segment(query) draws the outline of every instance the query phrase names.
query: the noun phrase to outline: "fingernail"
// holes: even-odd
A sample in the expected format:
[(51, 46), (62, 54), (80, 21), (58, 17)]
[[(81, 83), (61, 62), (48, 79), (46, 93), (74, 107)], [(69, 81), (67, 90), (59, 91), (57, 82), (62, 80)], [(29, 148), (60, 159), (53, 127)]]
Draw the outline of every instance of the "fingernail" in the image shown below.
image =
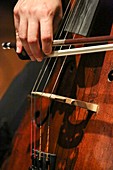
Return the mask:
[(36, 59), (31, 55), (28, 56), (30, 57), (31, 61), (35, 61)]
[(50, 42), (49, 41), (46, 45), (45, 50), (44, 48), (44, 53), (47, 55), (51, 53), (52, 49), (52, 43)]
[(42, 62), (43, 58), (42, 54), (39, 58), (39, 55), (37, 58), (36, 56), (36, 60), (39, 62)]
[(44, 59), (40, 58), (35, 59), (39, 62), (43, 62), (41, 61)]
[(17, 54), (18, 53), (22, 52), (21, 51), (21, 50), (18, 46), (16, 49)]

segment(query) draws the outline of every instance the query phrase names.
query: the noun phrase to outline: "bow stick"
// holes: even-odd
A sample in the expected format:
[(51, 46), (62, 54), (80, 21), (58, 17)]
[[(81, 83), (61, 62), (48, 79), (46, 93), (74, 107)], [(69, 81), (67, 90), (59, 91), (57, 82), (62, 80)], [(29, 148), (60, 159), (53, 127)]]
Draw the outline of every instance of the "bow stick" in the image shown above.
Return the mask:
[(100, 36), (96, 37), (90, 37), (84, 38), (86, 37), (82, 38), (68, 39), (62, 39), (64, 40), (61, 39), (57, 40), (53, 40), (53, 46), (62, 46), (73, 45), (88, 44), (93, 44), (102, 43), (106, 43), (110, 41), (111, 42), (113, 42), (113, 36)]
[(97, 52), (112, 51), (113, 49), (113, 44), (103, 44), (105, 45), (100, 45), (85, 47), (81, 47), (77, 48), (67, 49), (62, 50), (54, 51), (49, 55), (44, 58), (49, 57), (49, 58), (52, 57), (59, 57), (64, 56), (75, 55), (80, 54), (93, 53)]
[[(49, 55), (44, 57), (48, 58), (46, 57), (56, 57), (72, 55), (81, 54), (91, 53), (98, 52), (110, 51), (113, 50), (113, 44), (111, 43), (112, 44), (107, 44), (99, 45), (84, 47), (74, 48), (68, 49), (64, 49), (56, 51), (54, 51)], [(53, 42), (53, 46), (59, 46), (63, 45), (62, 46), (66, 45), (87, 44), (104, 43), (110, 41), (112, 42), (113, 40), (113, 36), (99, 36), (101, 37), (96, 37), (82, 38), (70, 39), (58, 40), (54, 40)], [(6, 43), (2, 43), (2, 48), (5, 49), (16, 48), (16, 44), (11, 42), (4, 42)]]
[[(113, 42), (113, 36), (100, 36), (96, 37), (90, 37), (84, 38), (86, 37), (82, 38), (69, 39), (65, 39), (53, 40), (52, 46), (63, 46), (67, 45), (66, 46), (70, 45), (74, 45), (87, 44), (93, 44), (102, 43), (106, 43), (110, 41), (111, 42)], [(16, 43), (14, 42), (4, 42), (6, 43), (2, 43), (2, 45), (3, 49), (14, 48), (16, 47)]]

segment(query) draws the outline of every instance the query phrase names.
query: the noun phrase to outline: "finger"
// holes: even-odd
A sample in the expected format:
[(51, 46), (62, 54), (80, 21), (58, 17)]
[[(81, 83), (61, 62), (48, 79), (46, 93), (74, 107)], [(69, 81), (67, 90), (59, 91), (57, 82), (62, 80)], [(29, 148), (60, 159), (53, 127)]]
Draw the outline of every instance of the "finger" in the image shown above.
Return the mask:
[(20, 18), (17, 11), (15, 9), (14, 14), (14, 24), (16, 32), (15, 35), (16, 33), (16, 51), (17, 53), (21, 53), (22, 49), (22, 45), (21, 41), (19, 37), (19, 28)]
[(38, 20), (34, 17), (30, 17), (29, 19), (28, 26), (28, 34), (27, 38), (29, 46), (30, 49), (34, 58), (39, 61), (42, 61), (43, 57), (43, 54), (40, 46), (39, 39), (39, 34), (40, 36), (39, 31), (39, 24)]
[(32, 60), (34, 61), (35, 59), (32, 54), (31, 49), (30, 51), (29, 45), (27, 41), (27, 37), (28, 27), (28, 21), (27, 17), (26, 17), (23, 15), (22, 14), (20, 18), (19, 33), (19, 37), (21, 41), (24, 48), (31, 59)]
[(52, 52), (52, 48), (53, 34), (53, 21), (52, 17), (48, 18), (42, 19), (40, 21), (40, 28), (41, 38), (42, 48), (43, 52), (47, 55), (51, 53)]

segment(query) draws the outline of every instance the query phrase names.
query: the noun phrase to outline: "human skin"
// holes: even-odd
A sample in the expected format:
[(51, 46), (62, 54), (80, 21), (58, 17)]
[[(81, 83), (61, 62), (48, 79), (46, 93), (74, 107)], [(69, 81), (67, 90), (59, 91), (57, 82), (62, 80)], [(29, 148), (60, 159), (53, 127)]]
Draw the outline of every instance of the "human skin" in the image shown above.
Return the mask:
[(44, 55), (49, 55), (52, 51), (52, 46), (53, 36), (55, 29), (56, 28), (57, 28), (60, 21), (62, 17), (62, 5), (61, 0), (18, 0), (14, 8), (14, 21), (16, 36), (16, 42), (17, 50), (16, 48), (17, 53), (21, 53), (22, 49), (23, 46), (31, 59), (32, 60), (42, 61)]

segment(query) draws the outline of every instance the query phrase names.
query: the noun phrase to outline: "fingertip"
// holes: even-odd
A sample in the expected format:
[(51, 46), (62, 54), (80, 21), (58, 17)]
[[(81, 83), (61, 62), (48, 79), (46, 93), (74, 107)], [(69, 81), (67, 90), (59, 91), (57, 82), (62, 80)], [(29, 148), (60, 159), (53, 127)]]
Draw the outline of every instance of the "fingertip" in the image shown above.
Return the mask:
[(35, 59), (39, 62), (42, 62), (43, 58), (37, 58)]
[(45, 56), (43, 52), (41, 52), (35, 57), (38, 62), (42, 62), (42, 61), (44, 57)]
[(45, 55), (47, 55), (51, 54), (52, 50), (52, 41), (46, 41), (44, 45), (43, 43), (43, 49), (42, 49)]
[(16, 36), (16, 51), (17, 53), (21, 53), (22, 52), (22, 48), (23, 48), (21, 40), (20, 41), (19, 37)]
[(16, 48), (16, 52), (19, 53), (21, 53), (22, 49), (22, 47), (21, 49), (18, 45)]
[(36, 60), (33, 56), (29, 55), (29, 56), (31, 60), (32, 61), (36, 61)]

